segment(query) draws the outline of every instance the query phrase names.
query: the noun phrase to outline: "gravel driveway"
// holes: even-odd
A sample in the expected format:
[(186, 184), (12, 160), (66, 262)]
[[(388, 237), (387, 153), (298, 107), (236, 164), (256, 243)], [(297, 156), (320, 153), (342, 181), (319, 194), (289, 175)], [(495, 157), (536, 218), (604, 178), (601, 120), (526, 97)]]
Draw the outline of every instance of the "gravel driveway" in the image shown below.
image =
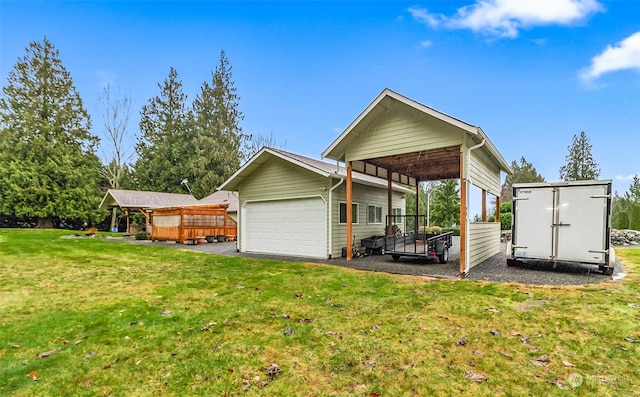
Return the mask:
[[(374, 255), (358, 258), (348, 261), (344, 258), (326, 259), (317, 259), (236, 252), (236, 242), (214, 243), (195, 245), (183, 245), (170, 242), (156, 242), (129, 240), (124, 240), (131, 243), (178, 248), (223, 255), (248, 257), (260, 259), (273, 259), (326, 264), (356, 269), (408, 275), (425, 276), (449, 279), (457, 279), (459, 272), (459, 237), (454, 235), (450, 252), (449, 262), (445, 264), (439, 264), (437, 260), (430, 261), (402, 258), (398, 261), (394, 261), (389, 255)], [(535, 263), (511, 267), (507, 267), (504, 252), (507, 245), (503, 243), (501, 253), (492, 257), (471, 269), (467, 277), (471, 280), (479, 280), (539, 285), (571, 285), (592, 284), (612, 280), (611, 276), (606, 276), (599, 272), (596, 266), (568, 264), (558, 264), (554, 266), (548, 263)], [(614, 273), (614, 277), (620, 274), (621, 270), (618, 262)]]

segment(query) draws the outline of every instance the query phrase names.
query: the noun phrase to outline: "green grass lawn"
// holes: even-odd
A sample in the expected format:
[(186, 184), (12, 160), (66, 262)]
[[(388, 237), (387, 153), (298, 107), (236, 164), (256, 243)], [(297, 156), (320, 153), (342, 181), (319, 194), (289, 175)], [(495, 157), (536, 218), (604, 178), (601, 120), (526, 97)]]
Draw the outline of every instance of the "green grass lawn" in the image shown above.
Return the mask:
[(640, 248), (616, 250), (629, 276), (622, 281), (575, 287), (547, 287), (467, 281), (450, 281), (355, 271), (329, 266), (210, 255), (189, 251), (108, 241), (104, 238), (62, 238), (72, 231), (0, 230), (0, 396), (152, 396), (212, 395), (217, 396), (392, 396), (462, 395), (485, 396), (636, 396), (640, 384), (640, 309)]

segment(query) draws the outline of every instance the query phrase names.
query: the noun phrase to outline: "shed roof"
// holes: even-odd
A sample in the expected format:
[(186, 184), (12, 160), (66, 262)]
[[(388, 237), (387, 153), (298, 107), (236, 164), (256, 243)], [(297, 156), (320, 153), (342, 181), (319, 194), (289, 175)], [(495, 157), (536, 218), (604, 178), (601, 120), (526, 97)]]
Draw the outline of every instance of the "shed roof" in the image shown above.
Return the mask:
[[(346, 169), (337, 164), (310, 158), (279, 149), (268, 147), (264, 147), (256, 154), (235, 173), (221, 185), (219, 189), (236, 190), (241, 183), (252, 173), (259, 167), (263, 165), (270, 159), (275, 157), (299, 166), (310, 171), (326, 177), (332, 177), (340, 179), (346, 179)], [(357, 172), (353, 172), (353, 182), (369, 186), (387, 188), (387, 182), (379, 178)], [(393, 183), (392, 188), (397, 191), (407, 192), (412, 193), (412, 190), (400, 184)]]
[(103, 198), (99, 207), (104, 208), (112, 207), (116, 206), (122, 208), (138, 209), (147, 208), (157, 208), (175, 206), (196, 205), (199, 201), (191, 195), (187, 194), (165, 193), (159, 192), (113, 189), (109, 189)]
[(237, 212), (238, 208), (238, 197), (237, 192), (230, 191), (224, 190), (219, 190), (199, 200), (199, 205), (220, 204), (228, 204), (227, 212)]
[[(345, 154), (349, 145), (357, 139), (362, 131), (358, 131), (374, 122), (378, 116), (386, 112), (391, 108), (398, 109), (397, 105), (417, 111), (427, 116), (445, 123), (465, 133), (476, 143), (484, 142), (484, 148), (490, 157), (498, 166), (500, 170), (510, 174), (511, 170), (508, 163), (499, 152), (481, 128), (470, 124), (441, 112), (395, 92), (387, 88), (382, 91), (374, 100), (329, 146), (322, 154), (322, 158), (328, 158), (339, 161), (345, 161)], [(453, 177), (459, 171), (455, 169), (459, 163), (457, 158), (460, 154), (451, 152), (452, 148), (442, 148), (425, 152), (407, 153), (412, 158), (405, 158), (399, 155), (377, 158), (375, 162), (368, 159), (361, 159), (374, 166), (390, 169), (391, 165), (400, 162), (412, 162), (414, 175), (408, 175), (407, 179), (421, 175), (428, 177), (424, 180), (435, 179), (445, 179)], [(440, 167), (444, 169), (452, 168), (443, 172), (433, 173), (433, 162), (427, 163), (423, 162), (424, 169), (415, 168), (420, 164), (416, 159), (430, 157), (441, 163)], [(451, 161), (446, 160), (451, 157)]]

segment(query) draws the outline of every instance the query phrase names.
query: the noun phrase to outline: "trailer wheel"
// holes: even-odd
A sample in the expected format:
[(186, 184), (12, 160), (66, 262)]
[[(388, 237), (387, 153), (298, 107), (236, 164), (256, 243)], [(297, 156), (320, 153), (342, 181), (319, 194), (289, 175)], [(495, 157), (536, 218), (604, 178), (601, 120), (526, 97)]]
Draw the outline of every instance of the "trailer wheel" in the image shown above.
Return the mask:
[(398, 261), (400, 258), (400, 256), (398, 255), (392, 255), (392, 258), (394, 261)]
[(600, 269), (603, 273), (604, 275), (611, 276), (613, 273), (614, 269), (613, 267), (605, 266), (601, 266)]
[(438, 254), (439, 262), (441, 264), (446, 264), (449, 258), (448, 249), (447, 247), (444, 247), (442, 252), (439, 256)]

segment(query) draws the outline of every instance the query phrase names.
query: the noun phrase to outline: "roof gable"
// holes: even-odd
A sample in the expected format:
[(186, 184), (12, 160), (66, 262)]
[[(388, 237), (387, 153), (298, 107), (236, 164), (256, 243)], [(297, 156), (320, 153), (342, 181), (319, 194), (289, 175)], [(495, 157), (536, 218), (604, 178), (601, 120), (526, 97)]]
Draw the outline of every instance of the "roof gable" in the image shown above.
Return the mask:
[[(238, 186), (253, 173), (256, 169), (264, 164), (270, 159), (275, 157), (315, 173), (324, 177), (332, 177), (340, 179), (346, 179), (346, 169), (338, 165), (315, 159), (310, 158), (282, 150), (268, 147), (264, 147), (246, 163), (233, 175), (219, 187), (219, 189), (232, 190), (237, 190)], [(376, 187), (381, 187), (386, 188), (387, 184), (385, 180), (357, 172), (352, 172), (353, 182)], [(398, 184), (393, 183), (394, 190), (406, 192), (410, 190)]]

